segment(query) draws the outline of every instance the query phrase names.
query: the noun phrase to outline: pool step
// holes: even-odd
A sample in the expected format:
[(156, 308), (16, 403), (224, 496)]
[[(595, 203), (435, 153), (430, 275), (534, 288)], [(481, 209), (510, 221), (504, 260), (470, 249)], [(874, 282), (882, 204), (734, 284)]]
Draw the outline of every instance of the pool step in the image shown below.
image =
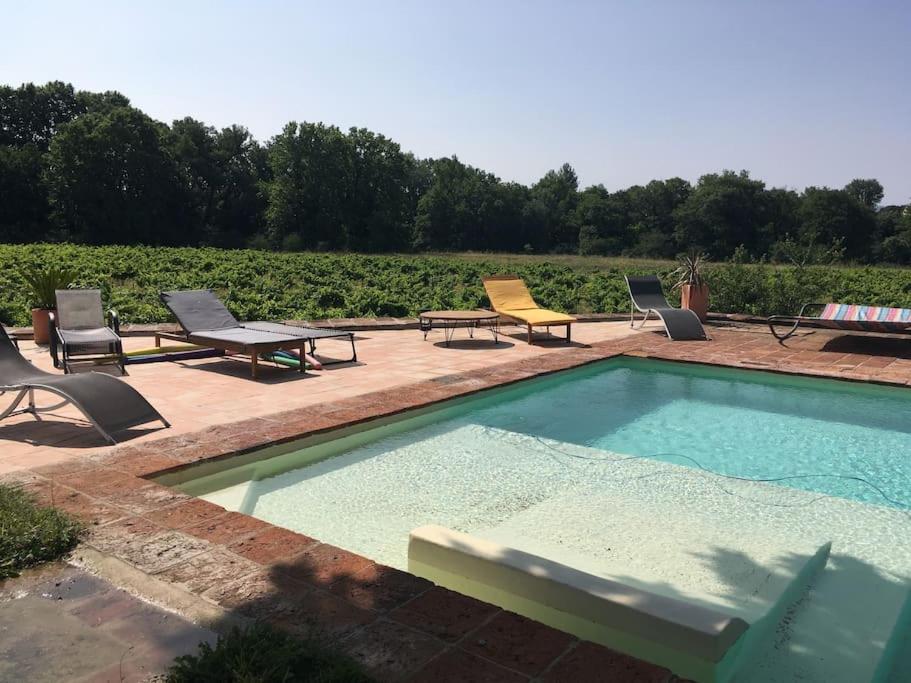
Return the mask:
[[(731, 587), (732, 600), (689, 600), (669, 587), (621, 577), (607, 578), (580, 570), (578, 560), (561, 555), (562, 561), (431, 524), (412, 531), (409, 544), (409, 570), (448, 588), (479, 598), (594, 642), (668, 668), (680, 676), (702, 683), (719, 683), (730, 680), (750, 667), (753, 656), (770, 638), (787, 609), (805, 594), (809, 582), (824, 566), (831, 547), (826, 543), (799, 561), (789, 556), (787, 573), (773, 565), (740, 587), (749, 592), (742, 601), (740, 588)], [(731, 607), (736, 602), (749, 602), (749, 609)]]

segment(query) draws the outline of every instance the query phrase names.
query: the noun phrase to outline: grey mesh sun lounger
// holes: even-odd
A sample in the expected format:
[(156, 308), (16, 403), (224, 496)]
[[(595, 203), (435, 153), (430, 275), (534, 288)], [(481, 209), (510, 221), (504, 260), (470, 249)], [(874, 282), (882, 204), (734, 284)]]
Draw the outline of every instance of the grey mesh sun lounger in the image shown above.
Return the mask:
[[(303, 356), (309, 347), (309, 354), (316, 355), (316, 340), (329, 338), (346, 339), (351, 342), (352, 354), (350, 359), (327, 361), (324, 365), (357, 361), (353, 332), (287, 325), (279, 323), (259, 321), (241, 323), (233, 316), (211, 290), (190, 290), (163, 292), (159, 295), (163, 303), (173, 314), (183, 330), (183, 334), (156, 333), (156, 345), (160, 344), (160, 338), (171, 339), (249, 355), (251, 359), (251, 375), (257, 378), (257, 363), (259, 355), (280, 350), (297, 350)], [(305, 364), (301, 357), (300, 372), (305, 372)]]
[(634, 316), (635, 310), (646, 314), (639, 327), (641, 328), (653, 312), (663, 321), (668, 337), (673, 340), (707, 340), (707, 335), (697, 315), (690, 310), (674, 308), (667, 301), (662, 289), (660, 281), (657, 276), (625, 276), (631, 299), (630, 326), (634, 326)]
[[(38, 418), (40, 413), (55, 410), (69, 403), (79, 409), (108, 443), (115, 444), (116, 440), (113, 435), (129, 428), (160, 420), (166, 428), (170, 425), (137, 391), (123, 381), (106, 374), (94, 372), (71, 375), (55, 375), (36, 368), (19, 353), (5, 331), (0, 326), (0, 393), (16, 393), (11, 405), (0, 413), (0, 419), (16, 414), (29, 413)], [(42, 390), (55, 394), (63, 400), (51, 406), (41, 407), (35, 405), (34, 390)], [(17, 410), (18, 406), (28, 397), (28, 407)]]
[(109, 311), (110, 328), (105, 325), (100, 290), (96, 289), (56, 290), (56, 313), (52, 315), (52, 330), (50, 348), (55, 367), (62, 369), (69, 374), (71, 362), (76, 361), (98, 364), (116, 364), (120, 369), (121, 374), (125, 374), (125, 358), (119, 333), (119, 321), (115, 311)]

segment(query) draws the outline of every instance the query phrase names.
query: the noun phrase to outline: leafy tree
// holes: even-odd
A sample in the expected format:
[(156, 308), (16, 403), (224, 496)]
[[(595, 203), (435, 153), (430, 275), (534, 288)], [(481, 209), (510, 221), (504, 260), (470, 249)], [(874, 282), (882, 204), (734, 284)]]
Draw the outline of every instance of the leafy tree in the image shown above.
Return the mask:
[(215, 132), (213, 128), (191, 118), (187, 117), (181, 120), (174, 121), (166, 137), (168, 150), (176, 163), (190, 219), (189, 228), (193, 241), (197, 241), (204, 233), (213, 233), (212, 218), (217, 192), (223, 187), (223, 177), (222, 170), (215, 154)]
[(267, 152), (244, 126), (233, 125), (219, 131), (215, 138), (215, 154), (221, 169), (221, 186), (216, 195), (212, 220), (212, 235), (207, 240), (220, 246), (242, 246), (255, 235), (265, 233), (265, 215), (267, 203), (266, 187), (270, 178), (270, 171)]
[(40, 86), (29, 83), (18, 87), (0, 86), (0, 145), (8, 145), (19, 146), (31, 144), (43, 151), (47, 149), (51, 140), (60, 127), (85, 112), (85, 105), (80, 102), (72, 85), (56, 81)]
[(871, 210), (875, 210), (884, 197), (884, 187), (875, 179), (854, 179), (845, 186), (844, 190), (851, 196), (864, 206)]
[(566, 252), (575, 250), (577, 244), (579, 227), (576, 221), (575, 211), (578, 198), (578, 178), (572, 166), (565, 162), (558, 171), (548, 171), (531, 189), (532, 199), (538, 204), (536, 211), (541, 221), (547, 238), (546, 248), (555, 249)]
[(289, 122), (281, 133), (273, 138), (269, 146), (269, 162), (272, 178), (268, 186), (268, 201), (266, 217), (270, 239), (277, 246), (289, 234), (298, 233), (307, 248), (336, 249), (345, 245), (343, 204), (348, 190), (347, 180), (351, 172), (351, 160), (347, 152), (348, 143), (344, 135), (337, 127), (320, 124)]
[(629, 221), (630, 210), (627, 192), (621, 192), (611, 195), (602, 184), (587, 188), (579, 193), (575, 222), (581, 226), (579, 233), (579, 254), (619, 254), (628, 241), (630, 228)]
[(877, 228), (876, 248), (874, 256), (877, 261), (905, 264), (911, 263), (911, 205), (907, 206), (889, 206), (881, 208), (876, 214)]
[(494, 176), (464, 164), (456, 157), (436, 159), (433, 163), (433, 181), (419, 201), (416, 214), (414, 243), (417, 248), (437, 250), (459, 250), (483, 248), (487, 238), (495, 230), (490, 218), (496, 205), (492, 190), (500, 181)]
[(51, 142), (45, 161), (44, 180), (47, 186), (53, 221), (71, 238), (94, 244), (186, 244), (176, 165), (163, 147), (164, 126), (155, 122), (137, 109), (113, 108), (107, 113), (90, 113), (62, 126)]
[(402, 152), (398, 144), (385, 137), (362, 128), (351, 128), (347, 136), (350, 157), (349, 174), (347, 180), (347, 190), (344, 200), (344, 223), (347, 248), (354, 251), (391, 251), (408, 247), (409, 242), (408, 219), (409, 198), (406, 189), (409, 176), (409, 161)]
[(20, 146), (0, 146), (0, 242), (40, 241), (47, 237), (49, 208), (46, 188), (42, 179), (42, 153), (36, 145), (30, 143)]
[(630, 233), (624, 243), (633, 245), (626, 251), (626, 254), (654, 258), (669, 258), (675, 255), (678, 250), (674, 237), (675, 222), (674, 213), (689, 197), (693, 188), (688, 181), (675, 177), (663, 181), (653, 180), (645, 186), (634, 186), (625, 191), (624, 196)]
[(239, 125), (220, 130), (187, 116), (168, 125), (151, 120), (118, 92), (82, 92), (57, 80), (43, 85), (0, 86), (0, 241), (70, 240), (98, 244), (117, 242), (322, 250), (389, 251), (408, 249), (572, 252), (668, 258), (695, 247), (709, 251), (715, 259), (791, 260), (796, 248), (808, 258), (822, 258), (834, 247), (853, 260), (911, 263), (911, 208), (903, 206), (880, 208), (884, 189), (876, 179), (854, 179), (841, 190), (811, 187), (800, 195), (788, 189), (768, 188), (745, 171), (706, 174), (694, 185), (677, 177), (610, 192), (600, 184), (582, 189), (570, 164), (548, 172), (532, 186), (503, 182), (494, 175), (451, 158), (420, 160), (383, 135), (355, 127), (346, 133), (325, 124), (291, 122), (264, 147)]
[(61, 126), (84, 114), (92, 112), (107, 112), (114, 108), (129, 106), (129, 100), (121, 94), (113, 91), (94, 93), (76, 90), (70, 85), (56, 80), (40, 86), (28, 83), (16, 88), (0, 85), (0, 145), (19, 146), (33, 144), (43, 151), (48, 149), (50, 142)]
[(263, 228), (261, 218), (265, 208), (265, 199), (259, 185), (266, 176), (267, 164), (265, 154), (246, 129), (240, 126), (231, 126), (220, 131), (188, 117), (174, 122), (167, 136), (167, 148), (177, 164), (189, 218), (188, 239), (216, 245), (241, 246), (257, 231)]
[(693, 191), (673, 213), (676, 223), (675, 236), (679, 249), (704, 249), (716, 259), (729, 258), (741, 244), (751, 255), (761, 251), (765, 229), (768, 224), (764, 182), (750, 179), (748, 171), (739, 172), (725, 171), (720, 174), (708, 174), (701, 177)]
[(800, 225), (798, 235), (804, 243), (816, 243), (826, 245), (842, 243), (847, 257), (853, 260), (864, 260), (871, 252), (872, 242), (876, 229), (876, 223), (873, 211), (863, 205), (846, 191), (826, 188), (810, 187), (803, 193), (798, 214)]
[(490, 198), (487, 204), (486, 220), (488, 224), (486, 231), (486, 245), (477, 248), (499, 251), (517, 252), (536, 238), (529, 230), (530, 225), (525, 219), (524, 211), (529, 201), (530, 191), (528, 187), (514, 182), (505, 183), (497, 182), (489, 186)]

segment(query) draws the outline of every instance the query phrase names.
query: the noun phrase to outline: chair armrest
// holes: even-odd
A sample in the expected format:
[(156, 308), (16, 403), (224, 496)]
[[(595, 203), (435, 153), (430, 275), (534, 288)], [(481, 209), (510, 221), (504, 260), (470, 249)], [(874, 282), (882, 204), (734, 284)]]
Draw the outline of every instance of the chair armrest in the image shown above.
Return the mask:
[(55, 311), (49, 311), (49, 351), (53, 362), (53, 366), (58, 369), (62, 366), (59, 359), (58, 336), (58, 330), (57, 317)]
[(108, 312), (109, 325), (116, 335), (120, 337), (120, 329), (119, 318), (117, 313), (114, 309), (110, 309)]

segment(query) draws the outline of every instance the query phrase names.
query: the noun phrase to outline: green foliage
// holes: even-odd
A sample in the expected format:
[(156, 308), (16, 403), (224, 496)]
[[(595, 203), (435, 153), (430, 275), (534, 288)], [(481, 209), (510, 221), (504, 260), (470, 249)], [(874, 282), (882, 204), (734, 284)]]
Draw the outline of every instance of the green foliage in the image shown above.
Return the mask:
[(55, 265), (42, 266), (38, 265), (32, 265), (23, 272), (22, 277), (29, 290), (31, 307), (50, 310), (56, 308), (56, 290), (67, 289), (72, 283), (76, 277), (76, 272), (66, 267)]
[(163, 147), (163, 138), (168, 130), (135, 108), (117, 107), (106, 113), (88, 113), (63, 126), (53, 138), (45, 158), (44, 181), (47, 187), (53, 221), (67, 234), (80, 241), (97, 244), (127, 242), (181, 244), (185, 238), (186, 220), (178, 207), (182, 190), (177, 167)]
[(329, 649), (315, 640), (300, 641), (283, 632), (262, 624), (256, 624), (243, 630), (235, 628), (226, 636), (220, 638), (214, 648), (205, 642), (200, 643), (198, 654), (177, 657), (164, 678), (169, 683), (369, 683), (370, 679), (355, 662)]
[(76, 91), (71, 84), (55, 82), (0, 88), (0, 242), (70, 241), (91, 244), (131, 244), (380, 253), (403, 251), (480, 251), (601, 255), (670, 259), (681, 252), (704, 248), (717, 259), (729, 259), (742, 246), (751, 259), (780, 259), (782, 241), (792, 235), (806, 245), (815, 239), (823, 250), (835, 242), (844, 246), (844, 257), (853, 262), (911, 263), (911, 230), (904, 206), (880, 207), (884, 189), (876, 179), (854, 179), (843, 189), (809, 187), (802, 193), (768, 186), (745, 171), (704, 174), (695, 185), (678, 177), (611, 191), (600, 185), (580, 189), (576, 171), (568, 164), (547, 172), (532, 186), (503, 181), (491, 173), (463, 164), (458, 158), (418, 159), (387, 137), (360, 127), (345, 131), (323, 123), (292, 122), (262, 145), (240, 124), (219, 130), (187, 116), (167, 124), (150, 119), (120, 94)]
[(875, 179), (854, 179), (844, 187), (845, 192), (851, 196), (862, 205), (872, 210), (876, 208), (882, 200), (884, 195), (884, 187)]
[[(0, 315), (7, 324), (28, 325), (31, 300), (22, 272), (46, 263), (61, 263), (76, 274), (72, 286), (101, 288), (106, 294), (106, 304), (117, 310), (124, 323), (166, 322), (168, 314), (158, 300), (158, 293), (168, 289), (210, 288), (216, 291), (239, 319), (315, 319), (331, 317), (414, 316), (422, 308), (467, 308), (488, 305), (480, 277), (509, 271), (525, 279), (541, 306), (572, 313), (627, 311), (629, 301), (622, 275), (659, 273), (669, 294), (674, 281), (675, 262), (568, 256), (490, 255), (390, 256), (302, 252), (288, 253), (257, 250), (225, 250), (214, 248), (120, 247), (92, 247), (63, 244), (0, 245)], [(802, 302), (820, 299), (877, 305), (911, 307), (911, 273), (908, 269), (827, 267), (804, 264), (787, 266), (752, 263), (743, 249), (733, 263), (712, 263), (703, 269), (711, 290), (711, 310), (762, 315), (791, 312)]]
[(37, 505), (31, 496), (19, 488), (0, 484), (0, 580), (15, 576), (24, 568), (61, 557), (75, 546), (83, 529), (82, 525), (57, 510)]

